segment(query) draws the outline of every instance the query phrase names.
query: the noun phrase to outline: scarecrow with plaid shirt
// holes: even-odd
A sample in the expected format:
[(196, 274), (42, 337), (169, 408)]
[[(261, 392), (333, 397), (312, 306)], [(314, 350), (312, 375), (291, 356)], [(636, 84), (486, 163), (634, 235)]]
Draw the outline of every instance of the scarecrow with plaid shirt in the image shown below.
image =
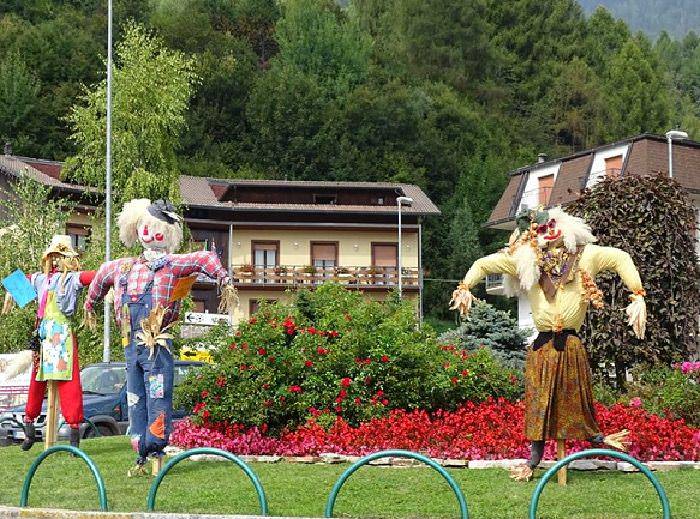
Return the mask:
[(148, 456), (153, 456), (159, 463), (172, 428), (173, 371), (172, 336), (167, 330), (179, 320), (180, 301), (173, 297), (177, 281), (200, 273), (218, 281), (222, 291), (220, 312), (227, 312), (236, 302), (235, 290), (229, 283), (228, 274), (215, 252), (203, 251), (186, 254), (173, 254), (181, 245), (183, 235), (181, 219), (172, 204), (163, 200), (136, 199), (126, 203), (118, 218), (120, 240), (129, 248), (138, 243), (143, 247), (143, 253), (137, 258), (123, 258), (105, 263), (98, 270), (89, 288), (85, 303), (87, 319), (94, 317), (93, 309), (96, 302), (113, 289), (115, 319), (120, 328), (127, 366), (127, 398), (132, 444), (138, 455), (135, 466), (129, 470), (129, 476), (146, 474), (145, 464)]

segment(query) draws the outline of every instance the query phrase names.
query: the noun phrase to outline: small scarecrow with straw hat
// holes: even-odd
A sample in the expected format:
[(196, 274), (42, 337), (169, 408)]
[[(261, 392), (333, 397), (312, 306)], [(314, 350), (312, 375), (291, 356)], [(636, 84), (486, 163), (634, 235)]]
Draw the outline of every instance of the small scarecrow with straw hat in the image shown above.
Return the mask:
[(128, 247), (139, 245), (144, 249), (140, 256), (117, 259), (101, 265), (90, 287), (84, 304), (88, 321), (92, 320), (94, 304), (114, 288), (114, 315), (120, 328), (127, 366), (127, 397), (132, 445), (138, 454), (135, 465), (129, 470), (128, 476), (148, 474), (145, 464), (149, 455), (154, 459), (154, 467), (159, 465), (172, 428), (173, 356), (171, 351), (172, 337), (168, 330), (178, 321), (181, 300), (199, 273), (218, 281), (221, 291), (220, 313), (228, 313), (237, 302), (236, 290), (229, 283), (228, 273), (215, 252), (202, 251), (185, 254), (175, 254), (183, 239), (182, 220), (171, 203), (164, 200), (135, 199), (125, 204), (118, 218), (119, 238)]
[(578, 334), (590, 304), (597, 308), (603, 306), (602, 293), (595, 284), (595, 276), (602, 271), (615, 271), (630, 291), (630, 304), (626, 309), (629, 324), (638, 338), (644, 338), (646, 322), (645, 293), (637, 270), (629, 254), (617, 248), (597, 246), (590, 228), (583, 219), (570, 215), (559, 207), (548, 210), (540, 209), (521, 212), (516, 219), (517, 226), (506, 249), (475, 261), (453, 294), (451, 308), (466, 316), (475, 298), (469, 290), (488, 274), (503, 274), (506, 295), (525, 295), (529, 300), (538, 334), (528, 349), (525, 370), (525, 416), (526, 436), (532, 442), (531, 457), (528, 463), (513, 469), (512, 477), (517, 480), (529, 480), (543, 455), (545, 440), (558, 440), (561, 447), (566, 439), (587, 440), (625, 450), (627, 431), (602, 436), (594, 412), (590, 369), (585, 349)]
[[(34, 332), (29, 342), (29, 349), (21, 353), (10, 369), (11, 373), (20, 373), (31, 364), (32, 370), (24, 419), (25, 438), (21, 446), (24, 451), (29, 450), (36, 441), (35, 419), (40, 415), (47, 384), (55, 382), (60, 402), (61, 412), (71, 430), (70, 445), (78, 447), (80, 438), (79, 426), (83, 421), (83, 405), (78, 356), (78, 343), (74, 333), (74, 317), (81, 288), (90, 283), (94, 275), (91, 271), (79, 272), (78, 253), (73, 249), (69, 235), (54, 235), (41, 260), (42, 271), (27, 276), (38, 297), (38, 306)], [(11, 305), (12, 298), (9, 294), (2, 312), (7, 313)]]

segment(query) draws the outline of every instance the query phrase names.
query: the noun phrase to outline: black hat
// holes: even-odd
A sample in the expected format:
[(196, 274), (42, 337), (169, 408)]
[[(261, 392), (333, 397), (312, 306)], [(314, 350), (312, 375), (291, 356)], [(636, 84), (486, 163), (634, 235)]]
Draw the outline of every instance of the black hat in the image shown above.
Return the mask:
[(148, 208), (149, 214), (158, 219), (166, 222), (170, 224), (174, 224), (180, 221), (181, 217), (176, 212), (175, 206), (167, 200), (159, 199), (152, 203)]

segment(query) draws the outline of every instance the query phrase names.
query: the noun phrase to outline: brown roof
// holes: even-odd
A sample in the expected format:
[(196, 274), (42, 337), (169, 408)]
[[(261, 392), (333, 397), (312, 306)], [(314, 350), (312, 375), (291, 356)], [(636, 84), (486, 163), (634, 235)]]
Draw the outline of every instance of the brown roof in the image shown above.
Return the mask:
[(560, 168), (550, 196), (550, 205), (554, 206), (568, 203), (576, 199), (580, 193), (582, 185), (584, 185), (589, 173), (593, 160), (593, 153), (563, 162)]
[(402, 213), (416, 215), (438, 215), (440, 211), (418, 186), (407, 184), (376, 182), (285, 181), (271, 180), (227, 180), (181, 175), (180, 180), (180, 185), (183, 201), (186, 205), (190, 206), (229, 210), (268, 211), (272, 210), (284, 212), (334, 212), (379, 213), (392, 214), (398, 211), (394, 204), (384, 206), (376, 205), (350, 205), (271, 203), (237, 203), (229, 201), (220, 201), (221, 191), (219, 186), (246, 186), (319, 188), (381, 188), (400, 189), (404, 196), (411, 197), (414, 201), (410, 207), (404, 207)]
[(4, 171), (7, 174), (17, 177), (22, 174), (25, 174), (36, 181), (47, 186), (59, 189), (77, 192), (84, 192), (87, 190), (85, 186), (64, 182), (50, 174), (44, 172), (36, 167), (38, 164), (43, 169), (50, 171), (55, 171), (57, 166), (60, 172), (61, 163), (57, 162), (43, 161), (36, 159), (28, 159), (23, 157), (0, 155), (0, 171)]
[[(523, 190), (517, 188), (532, 168), (562, 162), (550, 198), (550, 205), (557, 205), (569, 203), (578, 197), (584, 180), (588, 178), (595, 153), (605, 149), (626, 144), (630, 145), (626, 161), (623, 167), (623, 174), (642, 175), (653, 175), (660, 172), (668, 175), (668, 146), (665, 136), (649, 134), (644, 134), (564, 157), (520, 168), (510, 172), (511, 180), (492, 213), (487, 226), (502, 226), (514, 217)], [(700, 194), (700, 142), (689, 140), (673, 141), (673, 176), (687, 191)]]
[(519, 200), (522, 195), (525, 183), (527, 182), (528, 174), (527, 172), (522, 171), (517, 174), (511, 176), (508, 184), (503, 194), (494, 208), (489, 219), (489, 223), (495, 224), (499, 222), (508, 220), (513, 217), (517, 208), (516, 200)]

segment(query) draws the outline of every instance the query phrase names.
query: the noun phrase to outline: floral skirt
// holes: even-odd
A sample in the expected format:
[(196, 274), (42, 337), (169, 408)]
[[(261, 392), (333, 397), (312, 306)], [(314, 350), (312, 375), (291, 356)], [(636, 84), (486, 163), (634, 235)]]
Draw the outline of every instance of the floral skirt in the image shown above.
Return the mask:
[(534, 352), (531, 347), (527, 353), (525, 372), (526, 437), (530, 440), (565, 439), (587, 440), (598, 434), (599, 430), (595, 417), (591, 381), (591, 372), (586, 353), (580, 339), (574, 336), (569, 336), (564, 351), (558, 352), (551, 341)]

